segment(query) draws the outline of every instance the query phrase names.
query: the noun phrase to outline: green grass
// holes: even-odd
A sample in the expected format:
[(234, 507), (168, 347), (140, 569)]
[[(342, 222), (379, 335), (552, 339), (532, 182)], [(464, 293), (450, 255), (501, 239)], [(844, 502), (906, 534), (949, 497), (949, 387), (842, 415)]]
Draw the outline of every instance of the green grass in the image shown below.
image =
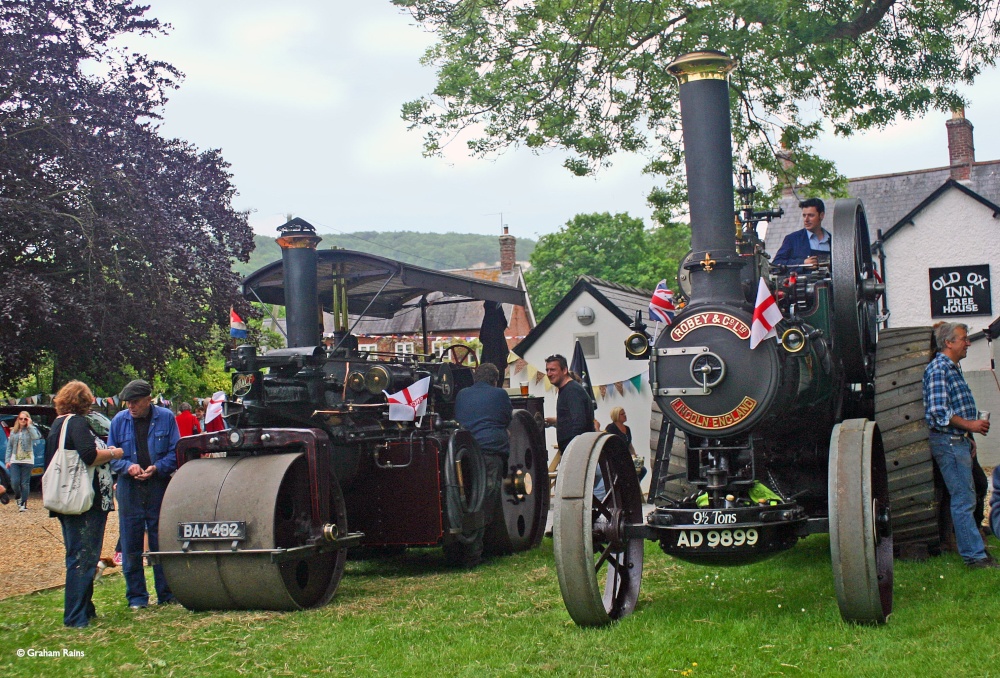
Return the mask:
[[(994, 612), (1000, 603), (1000, 578), (994, 571), (969, 571), (954, 554), (919, 563), (896, 563), (895, 613), (885, 627), (858, 627), (841, 621), (834, 594), (826, 536), (812, 536), (791, 551), (750, 567), (714, 568), (685, 564), (664, 555), (649, 542), (639, 610), (622, 622), (604, 629), (580, 629), (571, 622), (561, 602), (550, 539), (540, 550), (494, 561), (470, 573), (447, 570), (438, 550), (414, 551), (401, 558), (351, 563), (332, 604), (320, 609), (297, 613), (191, 613), (178, 606), (132, 613), (125, 607), (122, 578), (114, 575), (96, 589), (95, 600), (100, 618), (85, 631), (63, 628), (61, 589), (0, 601), (0, 676), (103, 675), (305, 675), (309, 674), (474, 676), (555, 673), (561, 675), (748, 676), (793, 675), (920, 676), (941, 673), (957, 676), (999, 675)], [(16, 649), (84, 650), (84, 658), (17, 658)]]

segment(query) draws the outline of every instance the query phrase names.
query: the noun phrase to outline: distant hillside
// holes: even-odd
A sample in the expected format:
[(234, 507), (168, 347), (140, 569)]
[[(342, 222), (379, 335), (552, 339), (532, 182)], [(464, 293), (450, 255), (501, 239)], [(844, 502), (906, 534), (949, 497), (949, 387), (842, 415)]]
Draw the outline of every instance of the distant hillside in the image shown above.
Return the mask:
[[(389, 232), (362, 231), (344, 234), (321, 234), (320, 249), (328, 249), (334, 246), (373, 254), (433, 269), (461, 269), (482, 262), (492, 265), (499, 261), (499, 245), (498, 236), (450, 233), (442, 234), (405, 231)], [(237, 262), (233, 269), (243, 277), (267, 264), (280, 259), (280, 249), (272, 236), (255, 235), (255, 248), (248, 263)], [(528, 261), (536, 244), (534, 240), (518, 237), (516, 256), (519, 261)]]

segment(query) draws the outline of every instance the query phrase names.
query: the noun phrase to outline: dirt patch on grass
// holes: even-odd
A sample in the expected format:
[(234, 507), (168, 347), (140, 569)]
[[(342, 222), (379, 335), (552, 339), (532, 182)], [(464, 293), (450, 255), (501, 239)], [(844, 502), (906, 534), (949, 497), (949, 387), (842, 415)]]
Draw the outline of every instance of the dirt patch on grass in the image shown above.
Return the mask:
[[(6, 505), (0, 505), (0, 532), (4, 537), (4, 548), (0, 550), (0, 580), (5, 584), (0, 589), (0, 599), (64, 585), (65, 581), (65, 552), (63, 544), (61, 524), (58, 519), (49, 517), (49, 512), (42, 507), (42, 501), (40, 492), (33, 492), (28, 499), (28, 512), (19, 512), (14, 501)], [(118, 518), (116, 512), (111, 512), (108, 519), (102, 555), (111, 556), (118, 539)]]

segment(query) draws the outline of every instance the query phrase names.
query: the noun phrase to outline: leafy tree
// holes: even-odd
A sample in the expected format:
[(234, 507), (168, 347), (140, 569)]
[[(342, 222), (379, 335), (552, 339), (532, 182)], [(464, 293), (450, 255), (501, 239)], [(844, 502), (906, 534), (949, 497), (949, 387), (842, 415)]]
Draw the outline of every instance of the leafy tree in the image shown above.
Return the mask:
[(690, 229), (683, 225), (669, 225), (645, 231), (643, 221), (627, 214), (577, 214), (558, 232), (541, 237), (532, 255), (531, 268), (526, 274), (526, 281), (536, 315), (541, 320), (571, 288), (581, 274), (592, 275), (608, 281), (652, 290), (662, 278), (673, 279), (681, 259), (689, 248)]
[(181, 75), (169, 65), (117, 47), (127, 35), (163, 33), (163, 26), (132, 0), (3, 0), (0, 5), (3, 48), (0, 52), (0, 275), (5, 282), (0, 298), (6, 316), (0, 326), (0, 384), (27, 374), (43, 352), (54, 357), (54, 387), (72, 377), (89, 377), (97, 386), (118, 381), (131, 367), (147, 378), (177, 350), (198, 356), (212, 329), (225, 324), (227, 312), (236, 295), (238, 278), (231, 270), (231, 259), (247, 260), (253, 239), (245, 214), (232, 209), (234, 190), (227, 164), (216, 150), (200, 151), (182, 140), (162, 138), (156, 124), (168, 91), (176, 86)]
[[(741, 159), (786, 181), (809, 180), (813, 190), (835, 191), (844, 185), (831, 163), (810, 152), (810, 145), (827, 122), (838, 135), (885, 127), (896, 118), (923, 114), (930, 108), (947, 110), (963, 103), (955, 85), (971, 82), (984, 66), (994, 64), (998, 51), (998, 0), (841, 0), (834, 2), (803, 2), (799, 0), (619, 0), (499, 2), (495, 0), (393, 0), (439, 38), (423, 59), (438, 68), (438, 83), (432, 95), (403, 105), (403, 114), (413, 127), (426, 128), (425, 151), (435, 154), (454, 138), (465, 138), (473, 154), (486, 155), (513, 145), (566, 148), (572, 153), (565, 166), (581, 175), (592, 171), (619, 151), (645, 153), (650, 160), (646, 170), (667, 176), (667, 186), (652, 197), (659, 208), (679, 204), (680, 151), (678, 89), (666, 66), (679, 55), (702, 49), (722, 50), (739, 61), (732, 77), (734, 136)], [(796, 165), (784, 172), (777, 156), (783, 146)]]

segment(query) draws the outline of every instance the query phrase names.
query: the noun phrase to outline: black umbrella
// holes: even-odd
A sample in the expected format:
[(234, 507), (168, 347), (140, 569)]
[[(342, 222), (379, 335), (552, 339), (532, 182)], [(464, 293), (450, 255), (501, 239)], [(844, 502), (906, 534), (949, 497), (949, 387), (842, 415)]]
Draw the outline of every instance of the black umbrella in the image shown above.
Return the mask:
[(595, 411), (596, 411), (596, 400), (594, 396), (593, 389), (583, 349), (578, 339), (576, 340), (573, 355), (570, 366), (570, 370), (580, 377), (590, 397)]

